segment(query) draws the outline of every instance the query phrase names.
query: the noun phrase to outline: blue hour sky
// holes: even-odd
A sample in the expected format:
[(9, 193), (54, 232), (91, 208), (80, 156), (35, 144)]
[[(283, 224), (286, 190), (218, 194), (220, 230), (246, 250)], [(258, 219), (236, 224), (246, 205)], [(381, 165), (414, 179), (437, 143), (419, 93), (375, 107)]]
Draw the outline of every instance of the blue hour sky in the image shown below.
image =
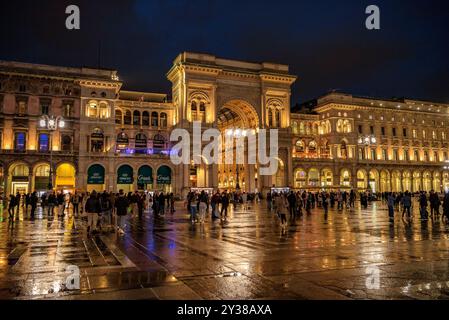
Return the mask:
[[(60, 0), (8, 1), (0, 2), (0, 59), (69, 66), (98, 66), (98, 49), (101, 43), (101, 67), (118, 69), (126, 89), (170, 93), (170, 85), (165, 76), (174, 58), (182, 51), (191, 51), (209, 53), (220, 57), (259, 62), (266, 61), (288, 64), (293, 74), (300, 78), (293, 88), (292, 104), (299, 103), (322, 95), (331, 90), (338, 90), (355, 94), (382, 97), (406, 97), (449, 102), (449, 1), (445, 0), (332, 1), (316, 0), (312, 1), (258, 0), (225, 1), (181, 0), (108, 0)], [(81, 31), (70, 31), (65, 28), (65, 7), (71, 4), (79, 5), (81, 12)], [(365, 8), (372, 4), (379, 5), (381, 12), (381, 31), (370, 31), (365, 28)]]

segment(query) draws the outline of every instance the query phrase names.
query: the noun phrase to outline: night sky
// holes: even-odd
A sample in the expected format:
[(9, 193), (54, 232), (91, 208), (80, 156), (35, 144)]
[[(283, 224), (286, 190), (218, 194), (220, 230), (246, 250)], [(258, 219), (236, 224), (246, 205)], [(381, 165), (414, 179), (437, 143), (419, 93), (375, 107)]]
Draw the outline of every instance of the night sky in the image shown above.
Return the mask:
[[(98, 47), (101, 42), (101, 66), (118, 70), (126, 89), (170, 93), (170, 84), (165, 76), (176, 56), (183, 51), (203, 52), (226, 58), (259, 62), (266, 61), (289, 64), (292, 73), (300, 77), (293, 89), (292, 104), (304, 102), (335, 90), (361, 95), (389, 98), (394, 97), (406, 97), (449, 102), (449, 0), (394, 1), (352, 1), (348, 0), (330, 1), (274, 1), (260, 0), (254, 1), (136, 0), (130, 1), (58, 0), (10, 1), (2, 0), (0, 4), (0, 59), (66, 66), (98, 66)], [(81, 31), (70, 31), (65, 28), (65, 7), (76, 3), (81, 9)], [(381, 12), (381, 31), (370, 31), (365, 28), (365, 8), (371, 4), (379, 5)]]

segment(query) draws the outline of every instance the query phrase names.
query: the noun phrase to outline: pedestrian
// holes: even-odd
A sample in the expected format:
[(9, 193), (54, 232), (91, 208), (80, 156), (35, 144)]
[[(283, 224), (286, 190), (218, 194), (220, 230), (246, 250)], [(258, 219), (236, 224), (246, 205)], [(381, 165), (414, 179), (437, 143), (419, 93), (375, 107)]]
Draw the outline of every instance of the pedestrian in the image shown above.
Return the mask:
[(63, 192), (62, 190), (58, 193), (57, 197), (58, 213), (58, 217), (64, 217), (65, 213), (65, 197)]
[(224, 191), (221, 198), (221, 211), (220, 213), (221, 219), (227, 219), (228, 213), (229, 200), (229, 196), (227, 192), (225, 191)]
[(284, 228), (287, 226), (287, 219), (288, 201), (284, 195), (280, 195), (276, 193), (274, 198), (275, 208), (279, 218), (281, 227)]
[(31, 219), (34, 219), (35, 213), (37, 207), (38, 199), (37, 193), (35, 190), (31, 195), (29, 200), (31, 207), (31, 213), (30, 215)]
[(87, 199), (85, 207), (85, 211), (87, 214), (88, 220), (87, 227), (87, 231), (88, 235), (90, 235), (97, 232), (96, 227), (97, 229), (97, 226), (98, 216), (101, 211), (100, 203), (98, 199), (96, 191), (94, 190), (91, 194), (89, 198)]
[(8, 208), (9, 218), (10, 220), (14, 221), (15, 213), (16, 201), (17, 201), (16, 197), (12, 194), (10, 196)]
[(426, 194), (423, 190), (420, 194), (419, 198), (420, 212), (421, 220), (427, 220), (428, 214), (427, 210), (428, 202)]
[(76, 190), (73, 196), (71, 196), (70, 201), (72, 203), (73, 209), (73, 215), (76, 217), (78, 217), (79, 213), (79, 209), (80, 197), (77, 191), (76, 193)]
[(293, 221), (294, 220), (296, 220), (296, 200), (297, 202), (296, 196), (293, 191), (291, 191), (287, 198), (289, 206), (290, 219)]
[(443, 216), (442, 218), (446, 220), (446, 223), (449, 223), (449, 193), (446, 193), (444, 198), (443, 205)]
[(393, 193), (389, 193), (387, 200), (389, 215), (389, 217), (390, 221), (394, 221), (394, 208), (396, 200), (395, 195)]
[(125, 195), (123, 190), (119, 190), (119, 193), (115, 200), (116, 216), (116, 229), (118, 234), (123, 235), (125, 234), (125, 225), (126, 217), (128, 213), (129, 202), (127, 197)]
[(403, 210), (402, 214), (402, 218), (404, 218), (405, 213), (406, 214), (408, 219), (411, 219), (411, 208), (412, 202), (411, 195), (407, 190), (401, 200), (402, 202), (402, 206)]
[(47, 216), (50, 217), (50, 216), (53, 217), (54, 215), (54, 208), (57, 204), (57, 199), (54, 193), (54, 191), (50, 191), (50, 194), (48, 198), (48, 209)]
[(439, 208), (441, 204), (438, 193), (437, 193), (432, 190), (431, 189), (429, 198), (431, 209), (431, 217), (432, 219), (440, 217), (439, 216)]
[(324, 191), (322, 194), (322, 205), (324, 212), (326, 218), (327, 218), (329, 205), (328, 201), (328, 197), (326, 193)]
[(202, 191), (199, 198), (199, 219), (200, 223), (204, 223), (205, 222), (206, 212), (208, 204), (208, 199), (206, 194), (205, 191)]

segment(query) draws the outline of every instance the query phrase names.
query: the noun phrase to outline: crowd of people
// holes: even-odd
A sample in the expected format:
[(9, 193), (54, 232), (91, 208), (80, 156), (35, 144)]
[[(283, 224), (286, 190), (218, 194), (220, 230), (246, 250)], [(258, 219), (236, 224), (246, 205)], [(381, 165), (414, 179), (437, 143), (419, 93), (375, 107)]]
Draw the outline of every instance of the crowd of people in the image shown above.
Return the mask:
[[(87, 234), (94, 234), (100, 231), (124, 233), (126, 216), (130, 214), (141, 219), (146, 211), (151, 211), (155, 217), (160, 217), (166, 214), (175, 214), (175, 198), (173, 193), (167, 194), (160, 192), (153, 193), (145, 192), (124, 193), (121, 189), (119, 193), (106, 192), (98, 193), (94, 191), (90, 193), (65, 193), (61, 190), (56, 192), (52, 191), (42, 194), (39, 198), (36, 192), (23, 195), (18, 193), (9, 197), (8, 210), (10, 220), (14, 221), (22, 207), (24, 214), (34, 219), (38, 205), (42, 207), (42, 213), (53, 219), (56, 213), (59, 217), (63, 217), (68, 213), (72, 213), (76, 218), (80, 215), (87, 221)], [(326, 216), (330, 208), (340, 211), (354, 209), (357, 198), (356, 191), (330, 191), (311, 192), (305, 191), (269, 192), (264, 196), (260, 193), (255, 193), (218, 191), (214, 193), (200, 192), (191, 192), (187, 195), (186, 206), (192, 223), (204, 223), (210, 214), (212, 220), (218, 219), (227, 220), (230, 205), (235, 209), (240, 206), (243, 211), (250, 209), (253, 204), (265, 199), (268, 211), (277, 213), (282, 228), (288, 225), (288, 216), (292, 222), (305, 213), (310, 215), (313, 209), (322, 208)], [(441, 213), (444, 220), (449, 224), (449, 192), (443, 196), (432, 190), (428, 193), (423, 191), (415, 194), (409, 192), (399, 193), (384, 193), (380, 195), (381, 199), (387, 205), (390, 220), (394, 221), (395, 212), (401, 213), (403, 218), (411, 220), (413, 216), (413, 206), (415, 202), (419, 207), (420, 218), (423, 220), (439, 218)], [(367, 192), (362, 192), (358, 196), (362, 208), (366, 209), (373, 195)]]
[(39, 198), (36, 191), (30, 194), (22, 194), (10, 195), (8, 202), (8, 208), (9, 220), (12, 222), (18, 218), (21, 207), (24, 215), (34, 219), (36, 214), (36, 210), (39, 204), (42, 209), (42, 214), (50, 218), (54, 218), (56, 213), (59, 218), (63, 218), (66, 214), (70, 213), (76, 217), (81, 216), (87, 220), (87, 228), (88, 234), (94, 234), (100, 230), (113, 231), (123, 234), (125, 217), (129, 214), (142, 218), (145, 210), (151, 209), (155, 216), (162, 216), (168, 213), (174, 214), (175, 210), (175, 201), (174, 194), (165, 194), (162, 192), (151, 193), (147, 192), (130, 192), (126, 194), (121, 190), (117, 193), (107, 192), (97, 193), (96, 191), (83, 193), (65, 193), (61, 190), (56, 192), (52, 191), (43, 193)]

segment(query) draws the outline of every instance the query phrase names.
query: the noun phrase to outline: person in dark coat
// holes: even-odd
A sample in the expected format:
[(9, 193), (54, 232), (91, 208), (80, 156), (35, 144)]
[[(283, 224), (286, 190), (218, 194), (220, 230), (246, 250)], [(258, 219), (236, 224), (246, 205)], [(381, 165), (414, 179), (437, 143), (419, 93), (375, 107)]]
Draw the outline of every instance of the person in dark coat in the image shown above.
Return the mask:
[(87, 200), (85, 206), (85, 210), (87, 214), (88, 219), (87, 232), (89, 234), (91, 234), (91, 232), (96, 233), (97, 224), (98, 220), (98, 217), (101, 212), (101, 206), (96, 191), (93, 191), (90, 196)]
[(446, 219), (446, 223), (449, 223), (449, 193), (446, 193), (444, 198), (443, 205), (443, 220), (444, 218)]
[(429, 197), (431, 209), (431, 215), (432, 219), (434, 218), (438, 218), (439, 214), (440, 214), (439, 209), (439, 208), (441, 204), (438, 193), (437, 193), (432, 190)]
[(14, 220), (15, 213), (16, 201), (17, 201), (15, 196), (12, 193), (10, 196), (8, 208), (9, 218), (10, 220)]
[(119, 234), (123, 235), (125, 232), (124, 233), (125, 223), (126, 217), (128, 213), (129, 201), (122, 190), (120, 190), (117, 198), (115, 199), (116, 217), (115, 222), (116, 220), (116, 229)]
[(31, 214), (30, 215), (32, 219), (34, 218), (36, 209), (37, 208), (38, 198), (37, 193), (36, 191), (31, 194), (30, 199), (31, 210)]

